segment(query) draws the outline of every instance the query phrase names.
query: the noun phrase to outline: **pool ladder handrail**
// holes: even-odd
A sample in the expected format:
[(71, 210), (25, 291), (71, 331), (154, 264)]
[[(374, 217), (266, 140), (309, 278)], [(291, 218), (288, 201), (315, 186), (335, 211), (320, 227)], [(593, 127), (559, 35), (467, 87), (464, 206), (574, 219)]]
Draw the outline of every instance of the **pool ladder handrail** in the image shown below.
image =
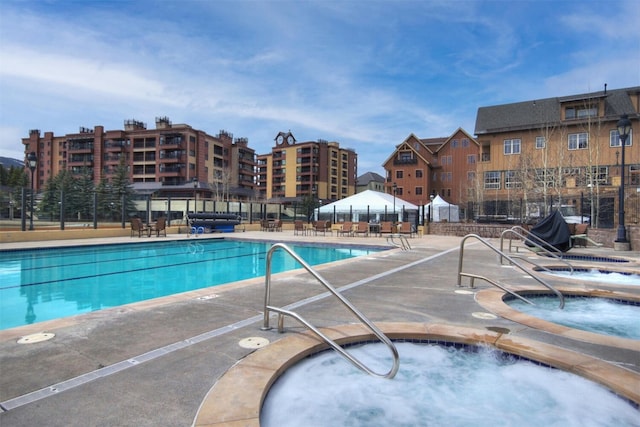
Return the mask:
[[(531, 241), (529, 236), (532, 236), (543, 244), (554, 248), (556, 248), (545, 241), (538, 236), (519, 226), (516, 226), (502, 231), (500, 239), (500, 252), (504, 252), (504, 241), (505, 235), (511, 233), (524, 240), (528, 240), (532, 245), (548, 256), (567, 265), (571, 275), (574, 271), (573, 265), (570, 263), (560, 255), (556, 254), (554, 251), (550, 251), (545, 247), (532, 240)], [(519, 255), (510, 255), (514, 258), (517, 258), (530, 263), (540, 269), (547, 271), (548, 273), (552, 273), (552, 270), (529, 259)], [(509, 239), (509, 251), (511, 254), (512, 239)], [(504, 257), (499, 254), (499, 260), (502, 265), (503, 263)], [(525, 232), (524, 235), (517, 230), (521, 230)]]
[[(296, 253), (284, 243), (276, 243), (271, 247), (267, 253), (266, 261), (265, 284), (264, 319), (262, 330), (270, 330), (269, 321), (269, 313), (272, 311), (278, 313), (278, 331), (283, 333), (284, 316), (287, 315), (297, 320), (317, 335), (327, 344), (359, 369), (373, 376), (391, 379), (395, 376), (399, 368), (399, 355), (397, 349), (391, 340), (363, 314), (345, 298)], [(383, 374), (378, 373), (370, 369), (365, 365), (346, 351), (338, 344), (333, 340), (327, 336), (301, 316), (293, 311), (270, 305), (271, 275), (271, 264), (273, 253), (278, 249), (282, 249), (302, 265), (305, 270), (309, 273), (317, 280), (366, 326), (374, 335), (390, 349), (393, 357), (393, 366), (387, 373)]]
[[(474, 287), (473, 282), (474, 277), (485, 280), (497, 287), (520, 299), (526, 300), (527, 299), (514, 292), (509, 290), (492, 280), (488, 280), (486, 277), (472, 273), (466, 273), (462, 271), (464, 254), (464, 243), (470, 238), (475, 238), (487, 247), (495, 252), (500, 256), (504, 257), (513, 265), (531, 277), (539, 283), (553, 292), (557, 295), (560, 301), (559, 308), (563, 309), (565, 304), (564, 297), (559, 291), (542, 279), (531, 273), (513, 258), (495, 247), (485, 239), (475, 234), (468, 234), (460, 241), (460, 252), (458, 265), (457, 284), (458, 287), (462, 287), (461, 280), (463, 276), (472, 278), (471, 287)], [(527, 300), (531, 304), (534, 304), (532, 302)]]
[[(400, 234), (389, 234), (386, 239), (387, 243), (391, 245), (402, 249), (403, 250), (412, 250), (411, 246), (405, 235)], [(394, 239), (397, 238), (400, 240), (400, 243), (396, 243)]]

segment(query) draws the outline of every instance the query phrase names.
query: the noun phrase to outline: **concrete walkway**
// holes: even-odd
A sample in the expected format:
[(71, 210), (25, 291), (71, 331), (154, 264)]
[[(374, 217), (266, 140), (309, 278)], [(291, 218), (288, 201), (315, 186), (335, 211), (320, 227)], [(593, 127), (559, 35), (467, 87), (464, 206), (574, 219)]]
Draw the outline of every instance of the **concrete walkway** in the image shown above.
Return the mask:
[[(232, 366), (255, 350), (245, 348), (238, 344), (248, 337), (261, 337), (273, 342), (303, 329), (291, 321), (286, 322), (288, 333), (261, 331), (264, 279), (246, 281), (100, 311), (71, 318), (0, 331), (0, 426), (188, 426), (192, 424), (202, 401), (215, 382)], [(506, 331), (513, 335), (553, 344), (597, 357), (636, 372), (640, 372), (640, 344), (625, 348), (585, 341), (552, 333), (503, 318), (492, 318), (471, 294), (456, 293), (460, 242), (462, 238), (429, 235), (408, 240), (413, 250), (403, 251), (398, 249), (318, 267), (320, 274), (337, 288), (346, 287), (342, 293), (362, 312), (374, 322), (428, 322)], [(282, 306), (308, 300), (296, 309), (317, 326), (324, 327), (357, 322), (336, 300), (322, 296), (326, 291), (307, 274), (299, 270), (273, 276), (272, 304)], [(519, 270), (499, 265), (495, 254), (477, 241), (469, 240), (465, 243), (464, 270), (491, 277), (509, 285), (533, 287), (535, 283)], [(370, 237), (294, 236), (292, 230), (278, 233), (257, 232), (235, 233), (227, 237), (276, 241), (310, 241), (323, 243), (386, 244), (386, 239)], [(616, 252), (603, 248), (587, 249), (577, 248), (571, 252), (629, 258), (631, 262), (617, 268), (640, 272), (640, 253)], [(640, 299), (640, 287), (607, 285), (558, 279), (560, 284), (582, 290), (596, 288), (628, 293)], [(153, 241), (153, 239), (119, 238), (29, 243), (35, 246)], [(38, 332), (55, 333), (54, 339), (34, 344), (16, 344), (19, 337)], [(22, 244), (2, 244), (3, 249), (29, 246)], [(186, 239), (185, 235), (170, 235), (169, 239)], [(491, 287), (478, 281), (477, 289)]]

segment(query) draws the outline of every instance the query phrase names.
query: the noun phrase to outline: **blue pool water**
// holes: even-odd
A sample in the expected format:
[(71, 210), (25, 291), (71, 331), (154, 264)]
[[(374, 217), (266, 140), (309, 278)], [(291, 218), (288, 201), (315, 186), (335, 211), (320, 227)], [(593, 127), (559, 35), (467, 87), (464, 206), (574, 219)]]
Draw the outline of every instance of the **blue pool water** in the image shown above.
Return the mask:
[[(265, 275), (265, 257), (272, 243), (241, 241), (226, 239), (212, 239), (195, 241), (174, 241), (11, 251), (0, 251), (0, 330), (102, 309)], [(380, 250), (380, 248), (327, 247), (298, 245), (289, 246), (311, 266), (369, 254)], [(300, 268), (299, 264), (280, 249), (274, 255), (272, 262), (272, 273)]]
[(640, 314), (640, 306), (633, 303), (626, 303), (604, 298), (588, 297), (566, 297), (564, 309), (558, 309), (558, 299), (554, 296), (532, 296), (528, 295), (525, 297), (532, 301), (536, 304), (534, 305), (527, 304), (520, 300), (512, 299), (506, 301), (511, 307), (527, 314), (558, 324), (595, 333), (615, 336), (632, 339), (640, 340), (640, 324), (637, 319)]

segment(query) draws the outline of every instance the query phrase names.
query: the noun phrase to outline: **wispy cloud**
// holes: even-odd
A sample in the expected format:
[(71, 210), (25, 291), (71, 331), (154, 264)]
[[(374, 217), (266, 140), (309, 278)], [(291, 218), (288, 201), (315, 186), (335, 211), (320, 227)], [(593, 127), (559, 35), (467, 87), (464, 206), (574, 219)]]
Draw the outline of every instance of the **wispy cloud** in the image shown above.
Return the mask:
[[(42, 2), (36, 1), (0, 2), (0, 130), (0, 155), (22, 158), (21, 138), (33, 127), (61, 134), (75, 131), (78, 125), (104, 125), (109, 129), (122, 128), (122, 120), (130, 117), (152, 122), (154, 116), (167, 115), (175, 122), (187, 123), (213, 134), (222, 128), (249, 139), (251, 146), (261, 153), (269, 151), (278, 130), (291, 130), (299, 140), (332, 139), (357, 150), (361, 174), (369, 169), (381, 173), (381, 163), (410, 132), (422, 137), (446, 136), (461, 126), (473, 134), (476, 110), (480, 106), (584, 91), (590, 85), (599, 90), (603, 79), (613, 88), (640, 84), (640, 38), (632, 25), (640, 20), (637, 3), (615, 1), (608, 7), (576, 2), (422, 1), (358, 1), (340, 2), (256, 1), (212, 2), (167, 0), (162, 2)], [(624, 64), (615, 48), (626, 45), (627, 55)]]

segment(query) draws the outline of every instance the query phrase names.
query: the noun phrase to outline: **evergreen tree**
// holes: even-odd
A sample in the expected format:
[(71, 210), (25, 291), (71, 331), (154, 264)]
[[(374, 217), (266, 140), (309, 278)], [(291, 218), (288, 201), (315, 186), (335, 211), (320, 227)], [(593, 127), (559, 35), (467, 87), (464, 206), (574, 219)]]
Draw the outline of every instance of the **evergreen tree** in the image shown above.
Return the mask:
[(136, 212), (136, 208), (134, 202), (134, 192), (129, 179), (129, 173), (128, 168), (124, 161), (124, 158), (122, 158), (117, 168), (111, 181), (112, 190), (117, 200), (113, 201), (118, 213), (122, 211), (122, 204), (124, 199), (125, 214), (127, 218)]

